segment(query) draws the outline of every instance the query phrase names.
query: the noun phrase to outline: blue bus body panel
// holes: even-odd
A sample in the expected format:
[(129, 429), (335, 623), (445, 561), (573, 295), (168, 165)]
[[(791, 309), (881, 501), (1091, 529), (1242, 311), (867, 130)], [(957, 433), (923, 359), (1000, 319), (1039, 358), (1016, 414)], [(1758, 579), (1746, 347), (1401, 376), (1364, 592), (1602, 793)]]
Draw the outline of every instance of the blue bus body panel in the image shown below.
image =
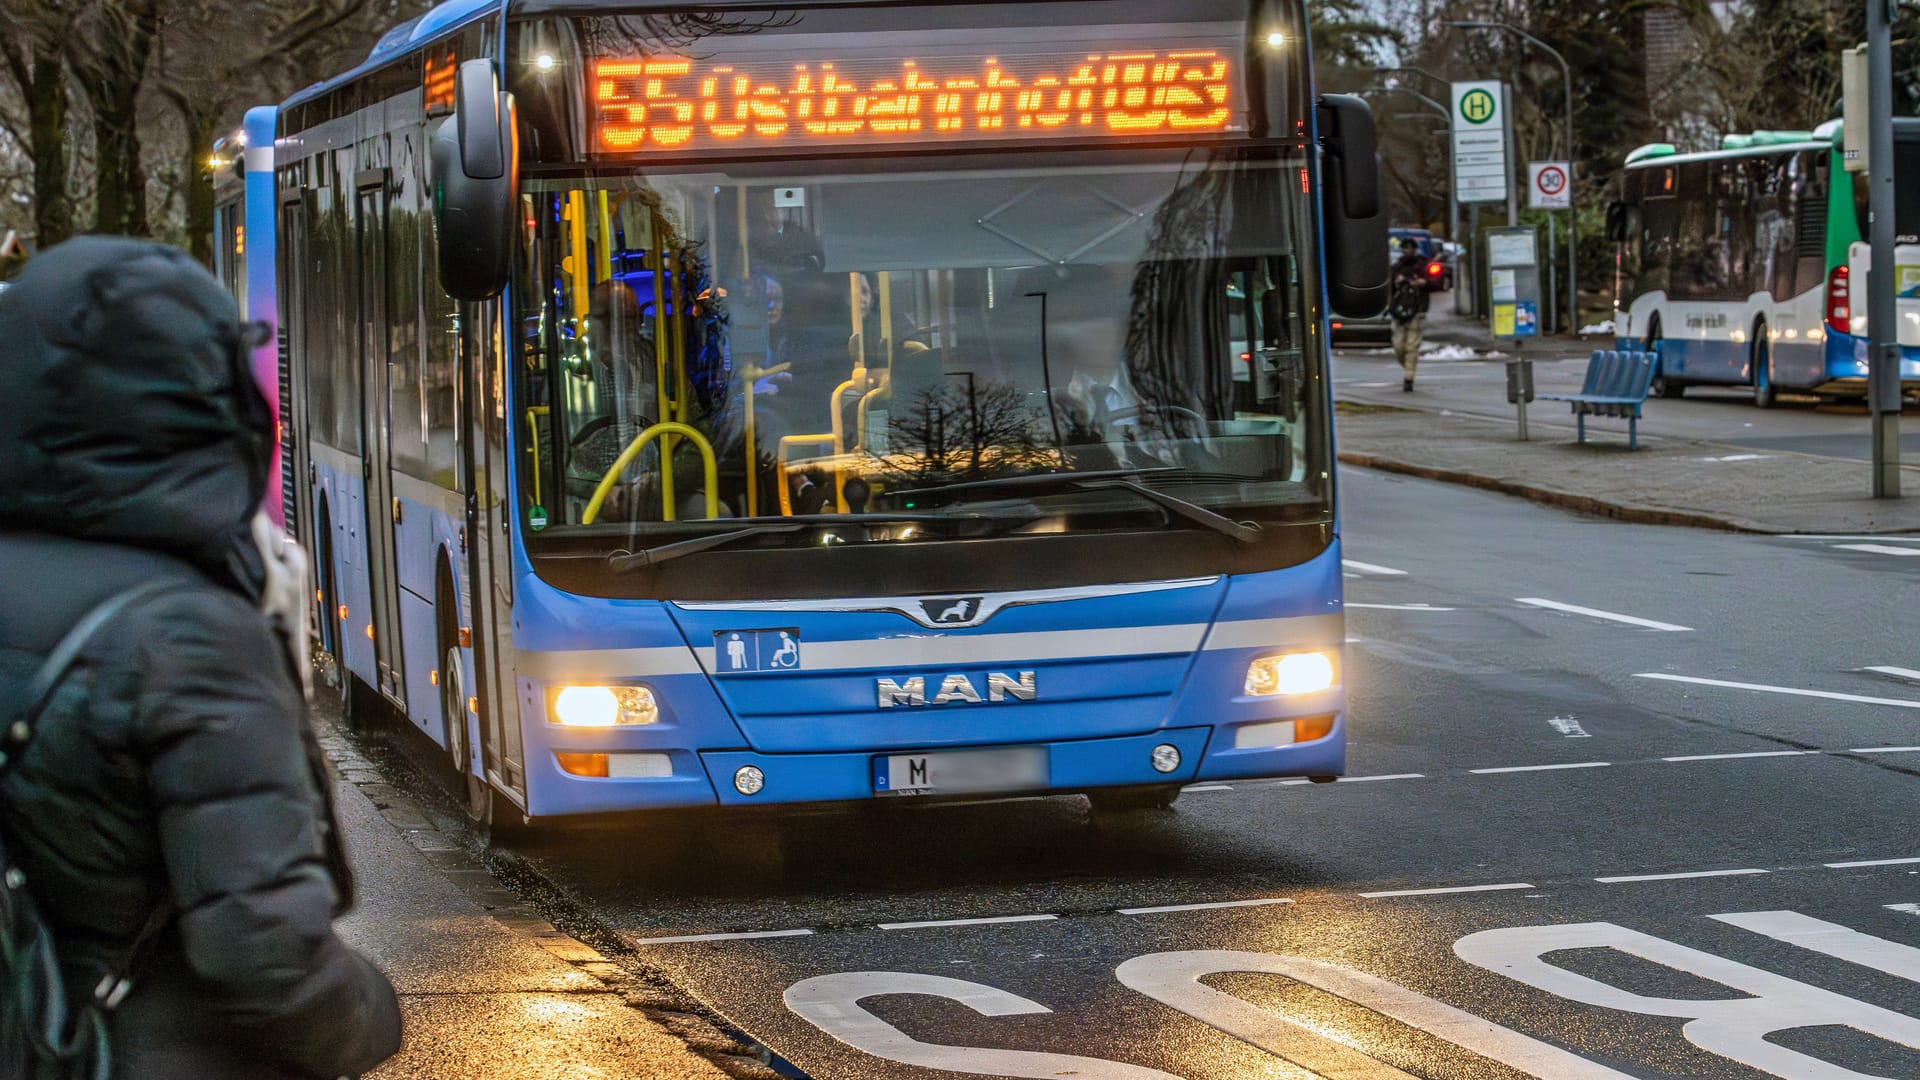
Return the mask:
[[(1328, 649), (1344, 662), (1339, 543), (1303, 566), (1155, 591), (1009, 606), (975, 628), (934, 630), (895, 612), (792, 610), (771, 604), (731, 610), (571, 596), (524, 572), (519, 578), (515, 628), (530, 813), (537, 816), (718, 802), (749, 804), (874, 798), (875, 755), (966, 747), (1039, 746), (1046, 750), (1050, 790), (1242, 777), (1338, 774), (1344, 770), (1344, 688), (1294, 697), (1250, 697), (1244, 693), (1248, 664), (1259, 656), (1305, 648)], [(653, 689), (662, 712), (656, 725), (575, 729), (551, 722), (549, 691), (567, 682), (643, 684)], [(561, 771), (555, 753), (665, 753), (672, 775), (589, 779)], [(1332, 717), (1331, 735), (1295, 744), (1283, 720)], [(906, 689), (915, 677), (928, 703), (881, 706), (880, 679)], [(990, 699), (990, 675), (1017, 683), (1030, 671), (1034, 700)], [(751, 763), (769, 777), (766, 789), (748, 798), (733, 790), (733, 771)], [(1181, 764), (1170, 774), (1152, 768), (1150, 751), (1165, 742), (1181, 750)], [(953, 700), (933, 702), (951, 684)]]
[[(1868, 339), (1863, 335), (1836, 333), (1830, 330), (1826, 337), (1824, 358), (1825, 364), (1824, 380), (1861, 379), (1860, 393), (1866, 393), (1864, 381), (1868, 373)], [(1920, 346), (1901, 345), (1900, 377), (1903, 382), (1920, 382)]]

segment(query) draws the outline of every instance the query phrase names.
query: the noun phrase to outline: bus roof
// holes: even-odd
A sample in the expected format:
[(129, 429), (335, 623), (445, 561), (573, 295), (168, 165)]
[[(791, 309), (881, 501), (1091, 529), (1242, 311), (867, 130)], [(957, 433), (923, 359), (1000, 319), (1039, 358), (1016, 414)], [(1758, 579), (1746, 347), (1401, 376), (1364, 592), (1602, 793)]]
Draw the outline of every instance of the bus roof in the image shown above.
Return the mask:
[(489, 14), (497, 12), (506, 0), (446, 0), (424, 14), (396, 25), (382, 34), (365, 60), (354, 68), (300, 90), (281, 103), (284, 109), (322, 96), (335, 88), (352, 82), (367, 73), (383, 66), (410, 48)]
[[(1685, 163), (1772, 155), (1802, 150), (1831, 150), (1834, 144), (1832, 138), (1822, 138), (1807, 132), (1782, 132), (1778, 133), (1760, 133), (1754, 136), (1727, 136), (1750, 141), (1711, 151), (1680, 153), (1670, 144), (1651, 144), (1639, 148), (1626, 155), (1625, 167), (1631, 169)], [(1773, 136), (1762, 141), (1760, 135)]]

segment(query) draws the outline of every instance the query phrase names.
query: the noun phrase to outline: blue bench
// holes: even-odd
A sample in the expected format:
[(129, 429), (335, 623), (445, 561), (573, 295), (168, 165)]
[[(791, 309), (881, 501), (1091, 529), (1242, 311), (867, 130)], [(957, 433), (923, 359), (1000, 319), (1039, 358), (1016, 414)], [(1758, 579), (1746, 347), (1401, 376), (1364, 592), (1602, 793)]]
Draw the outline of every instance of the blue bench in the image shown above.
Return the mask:
[(1641, 408), (1648, 395), (1655, 362), (1654, 354), (1640, 351), (1608, 351), (1592, 352), (1581, 392), (1576, 394), (1542, 394), (1540, 400), (1568, 401), (1577, 420), (1578, 441), (1585, 442), (1585, 418), (1590, 415), (1629, 419), (1629, 448), (1637, 450), (1637, 422), (1641, 415)]

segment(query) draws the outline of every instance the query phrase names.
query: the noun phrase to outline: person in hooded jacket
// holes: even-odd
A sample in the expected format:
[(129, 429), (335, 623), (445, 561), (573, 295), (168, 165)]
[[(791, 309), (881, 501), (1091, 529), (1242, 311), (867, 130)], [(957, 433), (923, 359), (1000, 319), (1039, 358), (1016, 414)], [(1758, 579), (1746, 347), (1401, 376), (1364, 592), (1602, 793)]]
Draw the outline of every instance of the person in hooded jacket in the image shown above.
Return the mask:
[(0, 299), (0, 701), (17, 701), (47, 653), (96, 604), (154, 582), (89, 641), (78, 662), (48, 697), (35, 734), (0, 783), (0, 827), (52, 929), (70, 993), (87, 994), (117, 965), (157, 909), (165, 922), (108, 1025), (117, 1079), (263, 1080), (360, 1075), (398, 1050), (401, 1020), (390, 982), (334, 934), (331, 920), (351, 902), (352, 885), (332, 813), (326, 768), (307, 718), (302, 691), (303, 565), (257, 514), (271, 463), (275, 423), (247, 365), (248, 328), (214, 278), (184, 254), (148, 242), (89, 236), (54, 247), (34, 258)]

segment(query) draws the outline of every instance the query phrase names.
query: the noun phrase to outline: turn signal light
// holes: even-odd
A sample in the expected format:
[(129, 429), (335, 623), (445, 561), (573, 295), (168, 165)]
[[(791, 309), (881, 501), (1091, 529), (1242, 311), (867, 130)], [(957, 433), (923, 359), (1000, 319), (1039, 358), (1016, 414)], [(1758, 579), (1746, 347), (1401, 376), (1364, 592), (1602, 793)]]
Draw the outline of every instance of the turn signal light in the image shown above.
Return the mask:
[(1337, 666), (1333, 655), (1325, 650), (1282, 654), (1258, 658), (1251, 663), (1246, 676), (1244, 692), (1249, 696), (1297, 695), (1325, 691), (1337, 684)]
[(604, 778), (609, 776), (609, 756), (604, 753), (582, 753), (556, 752), (556, 759), (561, 769), (569, 775)]
[(558, 689), (551, 701), (551, 714), (558, 724), (579, 727), (604, 727), (653, 724), (659, 720), (659, 708), (651, 688), (635, 686), (565, 686)]

